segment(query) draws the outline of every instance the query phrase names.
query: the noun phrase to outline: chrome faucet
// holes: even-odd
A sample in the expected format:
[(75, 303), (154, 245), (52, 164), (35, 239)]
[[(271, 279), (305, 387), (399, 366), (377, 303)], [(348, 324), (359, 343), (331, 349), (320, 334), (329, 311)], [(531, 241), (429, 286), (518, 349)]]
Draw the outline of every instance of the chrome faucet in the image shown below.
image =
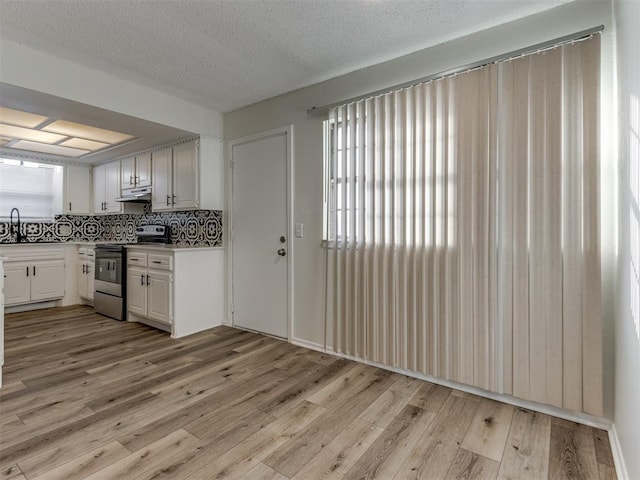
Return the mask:
[[(20, 243), (23, 239), (20, 229), (21, 224), (20, 219), (20, 213), (18, 209), (14, 207), (10, 213), (10, 234), (15, 234), (16, 238), (16, 243)], [(17, 224), (14, 224), (13, 218), (14, 210), (17, 215)]]

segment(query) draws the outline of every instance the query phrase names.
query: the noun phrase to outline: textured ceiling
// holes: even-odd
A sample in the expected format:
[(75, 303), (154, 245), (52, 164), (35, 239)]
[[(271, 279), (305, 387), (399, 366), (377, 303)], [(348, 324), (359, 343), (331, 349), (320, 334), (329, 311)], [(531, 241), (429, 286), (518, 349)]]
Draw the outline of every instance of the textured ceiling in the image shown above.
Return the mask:
[(0, 31), (3, 36), (31, 47), (126, 79), (145, 84), (172, 95), (224, 112), (440, 43), (566, 3), (571, 0), (224, 0), (0, 0)]

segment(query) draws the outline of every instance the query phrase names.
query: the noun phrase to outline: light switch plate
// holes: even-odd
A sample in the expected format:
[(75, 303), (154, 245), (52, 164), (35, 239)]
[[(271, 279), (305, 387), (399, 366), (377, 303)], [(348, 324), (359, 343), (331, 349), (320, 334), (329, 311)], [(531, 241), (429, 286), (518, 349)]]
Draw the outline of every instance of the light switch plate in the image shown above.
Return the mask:
[(303, 224), (301, 223), (296, 223), (295, 226), (295, 237), (298, 238), (303, 238), (304, 233)]

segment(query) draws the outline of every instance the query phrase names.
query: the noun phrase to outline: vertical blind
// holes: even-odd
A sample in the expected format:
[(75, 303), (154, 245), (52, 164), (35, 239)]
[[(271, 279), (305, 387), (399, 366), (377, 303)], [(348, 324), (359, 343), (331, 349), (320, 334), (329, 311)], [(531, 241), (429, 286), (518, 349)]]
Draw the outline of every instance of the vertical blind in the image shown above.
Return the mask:
[(598, 118), (599, 86), (599, 36), (333, 108), (328, 121), (330, 140), (327, 230), (329, 234), (327, 316), (332, 325), (335, 351), (395, 367), (580, 411), (601, 415), (601, 371)]

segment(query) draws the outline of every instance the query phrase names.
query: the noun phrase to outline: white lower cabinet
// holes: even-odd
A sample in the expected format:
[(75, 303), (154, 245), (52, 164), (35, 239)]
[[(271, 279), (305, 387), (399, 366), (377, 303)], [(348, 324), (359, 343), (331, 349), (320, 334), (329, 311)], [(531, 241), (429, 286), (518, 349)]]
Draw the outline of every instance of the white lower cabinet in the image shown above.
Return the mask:
[(82, 299), (93, 301), (95, 289), (95, 253), (93, 247), (80, 247), (78, 253), (78, 267), (77, 271), (78, 287), (78, 294)]
[(64, 254), (63, 250), (35, 251), (13, 249), (3, 254), (8, 257), (4, 267), (5, 282), (4, 287), (4, 296), (5, 306), (11, 306), (59, 299), (65, 296), (65, 277)]
[(127, 309), (129, 313), (169, 326), (172, 324), (173, 277), (171, 271), (173, 263), (171, 255), (163, 255), (129, 250), (128, 255), (127, 282)]
[(127, 320), (142, 322), (170, 332), (172, 337), (179, 338), (219, 325), (224, 322), (224, 248), (181, 248), (132, 246), (127, 249)]

